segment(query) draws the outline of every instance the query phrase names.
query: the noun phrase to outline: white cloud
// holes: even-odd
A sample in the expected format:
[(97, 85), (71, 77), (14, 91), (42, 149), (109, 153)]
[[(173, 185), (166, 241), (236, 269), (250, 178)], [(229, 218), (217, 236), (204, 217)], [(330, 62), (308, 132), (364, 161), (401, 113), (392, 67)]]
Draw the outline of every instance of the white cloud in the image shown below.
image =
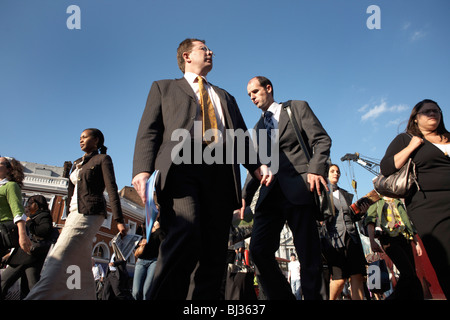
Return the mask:
[[(373, 120), (377, 118), (381, 115), (387, 113), (396, 113), (404, 111), (408, 109), (407, 105), (402, 104), (390, 106), (389, 107), (386, 101), (382, 100), (381, 103), (370, 108), (366, 105), (358, 110), (358, 111), (363, 112), (365, 112), (361, 117), (361, 121)], [(366, 113), (365, 111), (368, 109)]]
[(422, 31), (423, 30), (418, 30), (413, 33), (411, 37), (411, 41), (416, 41), (426, 36), (426, 32)]
[(409, 22), (405, 22), (403, 25), (402, 29), (405, 30), (409, 29), (409, 28), (411, 25), (411, 23)]

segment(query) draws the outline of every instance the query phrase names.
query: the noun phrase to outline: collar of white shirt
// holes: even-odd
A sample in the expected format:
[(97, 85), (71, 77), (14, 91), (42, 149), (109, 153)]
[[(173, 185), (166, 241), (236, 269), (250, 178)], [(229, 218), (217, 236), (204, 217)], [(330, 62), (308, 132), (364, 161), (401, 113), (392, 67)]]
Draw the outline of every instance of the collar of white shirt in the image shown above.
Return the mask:
[(273, 102), (269, 107), (267, 110), (273, 113), (273, 117), (276, 121), (274, 123), (275, 127), (277, 129), (280, 116), (281, 108), (281, 104), (277, 103), (278, 102)]

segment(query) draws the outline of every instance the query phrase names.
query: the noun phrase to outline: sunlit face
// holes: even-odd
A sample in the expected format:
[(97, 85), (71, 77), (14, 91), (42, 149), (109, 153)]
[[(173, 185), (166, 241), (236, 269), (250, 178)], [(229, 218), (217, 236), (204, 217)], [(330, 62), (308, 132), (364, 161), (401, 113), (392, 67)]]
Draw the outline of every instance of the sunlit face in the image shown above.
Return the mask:
[(436, 104), (432, 103), (425, 103), (419, 111), (416, 117), (417, 124), (419, 128), (422, 132), (425, 131), (432, 131), (436, 130), (440, 122), (442, 117), (441, 112), (439, 108)]
[(331, 166), (329, 169), (328, 178), (331, 184), (337, 184), (339, 180), (341, 174), (339, 168), (335, 166)]
[(8, 165), (9, 163), (7, 159), (3, 157), (0, 157), (0, 179), (2, 180), (6, 178), (8, 173)]
[(94, 137), (91, 132), (90, 130), (86, 130), (84, 131), (83, 131), (80, 137), (80, 146), (81, 150), (88, 154), (96, 150), (97, 148), (98, 142), (98, 138)]
[(213, 64), (213, 53), (203, 42), (199, 41), (192, 41), (192, 48), (190, 52), (185, 52), (183, 55), (185, 59), (185, 72), (191, 72), (195, 73), (199, 75), (206, 76), (208, 72), (212, 70)]
[(272, 94), (272, 88), (269, 84), (265, 87), (261, 86), (258, 79), (254, 78), (249, 81), (247, 88), (248, 94), (251, 100), (257, 107), (263, 111), (266, 111), (274, 101)]

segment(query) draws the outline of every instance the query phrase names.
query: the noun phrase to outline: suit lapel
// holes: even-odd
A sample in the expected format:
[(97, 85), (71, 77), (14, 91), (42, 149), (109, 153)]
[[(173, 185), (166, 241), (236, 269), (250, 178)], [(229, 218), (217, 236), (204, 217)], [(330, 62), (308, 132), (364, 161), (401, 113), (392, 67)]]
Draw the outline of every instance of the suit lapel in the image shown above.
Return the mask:
[(195, 94), (188, 82), (184, 77), (183, 78), (177, 79), (175, 80), (179, 87), (189, 96), (195, 100), (193, 101), (197, 101), (196, 95)]
[[(287, 113), (285, 109), (284, 108), (288, 103), (289, 102), (284, 102), (281, 107), (280, 116), (278, 125), (279, 133), (280, 138), (284, 132), (285, 131), (289, 121), (289, 118)], [(292, 109), (292, 106), (291, 107)]]

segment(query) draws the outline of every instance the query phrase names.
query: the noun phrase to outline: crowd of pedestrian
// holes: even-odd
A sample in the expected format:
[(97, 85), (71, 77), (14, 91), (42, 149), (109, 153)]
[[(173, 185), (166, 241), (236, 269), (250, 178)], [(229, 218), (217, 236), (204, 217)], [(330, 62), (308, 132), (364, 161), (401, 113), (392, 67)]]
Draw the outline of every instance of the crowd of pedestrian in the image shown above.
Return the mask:
[[(106, 153), (105, 138), (100, 130), (90, 127), (81, 132), (80, 145), (83, 155), (74, 162), (70, 175), (68, 193), (69, 215), (57, 240), (53, 237), (52, 223), (44, 197), (30, 197), (24, 209), (21, 192), (24, 174), (19, 161), (12, 158), (0, 157), (0, 218), (1, 236), (0, 251), (8, 266), (2, 275), (1, 286), (5, 292), (17, 278), (26, 276), (28, 288), (21, 290), (26, 300), (63, 299), (147, 299), (151, 300), (222, 299), (224, 274), (227, 269), (227, 246), (233, 213), (239, 208), (243, 214), (256, 195), (249, 251), (260, 289), (267, 300), (311, 300), (338, 299), (344, 295), (354, 300), (367, 298), (366, 278), (367, 266), (357, 225), (364, 224), (368, 231), (371, 249), (376, 252), (386, 252), (401, 274), (391, 299), (423, 299), (412, 256), (411, 241), (417, 251), (426, 250), (445, 296), (450, 296), (450, 134), (445, 127), (441, 109), (435, 101), (423, 100), (413, 108), (405, 132), (398, 135), (389, 145), (380, 165), (382, 174), (388, 176), (396, 172), (410, 159), (415, 163), (419, 185), (403, 200), (384, 198), (375, 204), (362, 206), (360, 215), (355, 215), (350, 208), (354, 196), (337, 186), (340, 175), (339, 167), (329, 161), (332, 140), (308, 103), (299, 99), (276, 103), (272, 81), (262, 76), (252, 77), (247, 84), (248, 96), (262, 114), (254, 127), (255, 136), (239, 143), (240, 152), (246, 157), (221, 153), (238, 139), (224, 133), (229, 130), (248, 131), (233, 95), (207, 81), (207, 75), (212, 70), (214, 53), (202, 39), (185, 39), (177, 49), (178, 65), (183, 74), (181, 79), (155, 81), (152, 85), (137, 133), (133, 163), (132, 183), (143, 202), (147, 202), (146, 183), (152, 173), (159, 169), (158, 194), (160, 216), (149, 242), (143, 240), (136, 248), (136, 263), (132, 289), (125, 262), (113, 256), (105, 271), (92, 262), (92, 240), (106, 217), (107, 208), (103, 192), (107, 191), (113, 218), (121, 235), (127, 234), (119, 199), (112, 160)], [(280, 231), (287, 224), (292, 232), (296, 255), (292, 259), (287, 277), (281, 270), (275, 256), (280, 244)], [(80, 267), (80, 290), (69, 289), (67, 267), (73, 265)], [(315, 200), (324, 194), (331, 204), (323, 217)], [(194, 135), (181, 143), (171, 138), (179, 130)], [(212, 156), (213, 162), (186, 151), (191, 148)], [(240, 178), (240, 164), (249, 171), (242, 189)], [(330, 273), (324, 277), (324, 259)], [(237, 260), (242, 261), (242, 252), (238, 247)], [(377, 235), (374, 228), (379, 225), (382, 232)], [(425, 248), (417, 245), (419, 236)]]

